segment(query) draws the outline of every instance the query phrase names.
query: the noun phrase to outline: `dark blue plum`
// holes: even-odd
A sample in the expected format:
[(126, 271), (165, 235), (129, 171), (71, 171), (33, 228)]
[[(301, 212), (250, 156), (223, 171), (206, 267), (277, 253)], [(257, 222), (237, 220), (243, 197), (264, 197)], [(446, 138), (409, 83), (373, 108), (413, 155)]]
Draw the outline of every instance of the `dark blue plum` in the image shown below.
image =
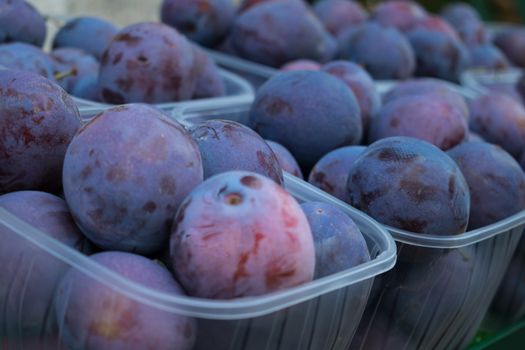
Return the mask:
[(37, 74), (16, 70), (0, 70), (0, 128), (0, 194), (25, 189), (42, 190), (50, 192), (58, 191), (61, 184), (61, 174), (63, 162), (67, 147), (81, 124), (78, 109), (73, 101), (62, 88)]
[[(127, 349), (133, 350), (150, 349), (166, 350), (171, 349), (192, 350), (197, 330), (196, 320), (170, 311), (163, 310), (129, 297), (125, 294), (97, 280), (72, 267), (61, 281), (55, 296), (54, 313), (57, 323), (61, 325), (60, 339), (67, 348), (80, 348), (88, 350), (106, 349), (110, 350)], [(135, 254), (109, 251), (90, 256), (92, 261), (146, 288), (174, 296), (186, 295), (168, 270), (153, 261)]]
[(467, 68), (469, 61), (468, 51), (462, 42), (456, 37), (440, 30), (425, 28), (415, 28), (407, 32), (407, 36), (417, 58), (416, 75), (434, 77), (450, 81), (457, 82), (463, 70)]
[(287, 148), (294, 156), (302, 167), (307, 168), (311, 167), (325, 154), (334, 149), (347, 145), (357, 144), (362, 138), (362, 125), (359, 106), (351, 90), (340, 80), (324, 72), (308, 71), (292, 71), (278, 74), (269, 80), (259, 88), (250, 111), (249, 126), (258, 132), (263, 138), (278, 142)]
[(172, 265), (175, 275), (189, 294), (203, 298), (227, 299), (264, 294), (306, 283), (313, 279), (315, 264), (315, 254), (313, 237), (306, 217), (300, 206), (294, 198), (274, 181), (259, 174), (243, 171), (229, 171), (208, 179), (200, 185), (185, 199), (176, 216), (173, 224), (170, 245), (170, 253)]
[(255, 132), (249, 128), (236, 122), (224, 120), (209, 120), (196, 125), (191, 130), (191, 135), (199, 147), (202, 159), (205, 179), (217, 174), (232, 170), (242, 170), (255, 172), (266, 176), (282, 185), (283, 177), (282, 170), (277, 158), (268, 144)]
[(313, 235), (316, 255), (316, 261), (314, 278), (316, 279), (330, 275), (364, 263), (370, 260), (370, 255), (364, 238), (358, 227), (350, 217), (339, 209), (329, 204), (318, 202), (306, 202), (300, 205), (308, 220)]
[(40, 75), (54, 82), (54, 63), (51, 57), (40, 49), (32, 45), (24, 43), (20, 43), (16, 43), (4, 44), (0, 45), (0, 65), (8, 68), (29, 71)]
[(235, 12), (235, 8), (232, 1), (228, 0), (164, 0), (161, 6), (161, 18), (162, 22), (175, 28), (191, 40), (205, 46), (214, 46), (220, 42), (228, 32), (234, 19)]
[(64, 194), (75, 220), (86, 236), (103, 249), (121, 250), (144, 253), (153, 253), (161, 248), (167, 242), (171, 221), (183, 199), (203, 178), (202, 163), (197, 144), (192, 140), (191, 136), (180, 124), (165, 117), (161, 111), (145, 105), (132, 104), (115, 107), (107, 110), (95, 117), (76, 134), (69, 147), (64, 161), (63, 176)]
[(509, 68), (510, 64), (508, 60), (504, 54), (495, 46), (489, 43), (490, 44), (483, 44), (471, 47), (469, 47), (470, 61), (469, 68), (480, 69), (497, 70)]
[(459, 24), (454, 26), (459, 36), (463, 43), (469, 47), (480, 45), (489, 44), (490, 42), (489, 35), (485, 28), (484, 24), (481, 20), (477, 19), (465, 19)]
[(365, 212), (383, 224), (417, 233), (440, 235), (450, 235), (464, 233), (468, 223), (470, 207), (470, 197), (467, 183), (456, 163), (445, 153), (430, 143), (410, 137), (389, 137), (376, 142), (369, 146), (354, 163), (349, 171), (347, 188), (349, 204)]
[(354, 63), (346, 61), (333, 61), (323, 66), (322, 70), (342, 80), (353, 92), (359, 104), (364, 129), (367, 129), (370, 119), (379, 111), (381, 104), (381, 99), (374, 82), (371, 76), (360, 66)]
[(520, 211), (525, 209), (525, 174), (516, 160), (509, 154), (499, 147), (485, 142), (469, 142), (456, 146), (447, 152), (456, 162), (461, 170), (468, 184), (471, 197), (470, 217), (468, 229), (471, 230), (486, 226), (508, 217)]
[(98, 100), (97, 81), (98, 83), (99, 62), (92, 56), (79, 49), (69, 48), (60, 48), (52, 51), (51, 56), (57, 63), (55, 69), (56, 73), (55, 76), (59, 85), (60, 85), (72, 95), (89, 100)]
[(297, 177), (302, 179), (304, 178), (301, 170), (297, 162), (291, 153), (285, 147), (278, 143), (268, 140), (264, 140), (272, 150), (277, 158), (282, 170), (287, 172)]
[(369, 141), (373, 142), (383, 138), (394, 136), (409, 136), (430, 142), (441, 149), (446, 150), (462, 142), (468, 134), (468, 123), (461, 110), (444, 97), (435, 92), (428, 92), (423, 94), (409, 95), (395, 99), (385, 104), (378, 114), (371, 121), (369, 133)]
[[(63, 275), (67, 270), (68, 265), (6, 227), (0, 225), (0, 259), (2, 267), (0, 271), (0, 309), (3, 310), (0, 319), (0, 334), (11, 336), (17, 335), (26, 338), (52, 332), (52, 320), (49, 316), (48, 307), (52, 304), (54, 291)], [(85, 252), (89, 252), (89, 245), (76, 226), (69, 212), (65, 202), (60, 198), (47, 193), (34, 191), (20, 191), (6, 194), (0, 196), (0, 206), (11, 213), (55, 240), (69, 247)]]
[(353, 163), (366, 148), (365, 146), (346, 146), (332, 151), (323, 156), (315, 165), (310, 173), (308, 180), (311, 184), (336, 197), (341, 200), (345, 201), (347, 197), (346, 190), (348, 174)]
[(77, 17), (70, 20), (58, 31), (53, 40), (53, 48), (68, 47), (81, 49), (100, 60), (104, 52), (115, 35), (117, 34), (118, 30), (116, 26), (104, 19), (96, 17), (86, 17)]
[(507, 95), (495, 92), (491, 92), (490, 94), (478, 97), (470, 101), (469, 105), (471, 114), (470, 125), (470, 129), (483, 137), (488, 142), (498, 144), (514, 157), (519, 157), (525, 148), (525, 110), (524, 106), (513, 98)]
[(187, 39), (172, 28), (164, 24), (147, 22), (130, 25), (122, 30), (115, 36), (102, 56), (99, 78), (99, 92), (102, 100), (109, 103), (120, 104), (135, 102), (157, 103), (178, 101), (191, 99), (195, 92), (198, 73), (194, 51), (192, 46)]
[(343, 32), (339, 37), (339, 57), (354, 62), (362, 67), (375, 79), (404, 79), (413, 75), (415, 68), (415, 58), (414, 53), (408, 41), (399, 31), (394, 28), (384, 27), (382, 25), (372, 22), (368, 22), (358, 27), (349, 29)]
[(333, 35), (336, 36), (344, 30), (348, 28), (365, 22), (368, 16), (366, 10), (357, 2), (345, 0), (324, 0), (316, 3), (313, 9), (316, 15), (324, 25), (327, 30)]
[(29, 3), (23, 0), (0, 0), (0, 43), (19, 42), (23, 42), (37, 46), (42, 46), (46, 36), (46, 26), (44, 17)]
[(394, 27), (401, 31), (405, 31), (411, 28), (416, 21), (427, 16), (427, 13), (423, 7), (416, 2), (412, 1), (405, 1), (395, 0), (381, 3), (374, 8), (371, 13), (371, 19), (385, 26)]
[(464, 2), (453, 2), (444, 7), (440, 14), (446, 20), (454, 26), (459, 25), (466, 20), (481, 20), (479, 14), (475, 8), (469, 4)]
[(278, 68), (288, 62), (298, 59), (311, 59), (315, 61), (329, 61), (335, 53), (336, 45), (335, 41), (325, 29), (320, 21), (306, 7), (301, 1), (271, 1), (253, 7), (239, 15), (234, 22), (231, 33), (232, 46), (238, 55), (249, 60)]

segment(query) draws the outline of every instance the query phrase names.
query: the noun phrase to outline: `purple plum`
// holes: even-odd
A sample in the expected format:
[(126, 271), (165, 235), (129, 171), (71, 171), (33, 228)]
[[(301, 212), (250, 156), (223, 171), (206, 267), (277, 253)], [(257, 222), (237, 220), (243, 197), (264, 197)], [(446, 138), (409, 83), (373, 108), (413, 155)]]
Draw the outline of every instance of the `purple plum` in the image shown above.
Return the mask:
[(466, 119), (459, 108), (449, 102), (449, 100), (436, 93), (429, 92), (425, 94), (409, 95), (395, 99), (390, 102), (385, 104), (376, 117), (371, 120), (369, 135), (370, 143), (391, 136), (411, 136), (431, 143), (443, 150), (446, 150), (462, 142), (468, 134), (468, 123)]
[(96, 116), (75, 135), (69, 147), (64, 161), (63, 178), (64, 194), (76, 222), (87, 237), (103, 249), (132, 251), (146, 254), (153, 253), (161, 248), (168, 238), (171, 221), (183, 199), (203, 178), (202, 164), (197, 144), (191, 139), (191, 135), (178, 123), (169, 119), (161, 112), (149, 106), (138, 104), (132, 104), (111, 108)]
[(512, 63), (516, 65), (521, 67), (525, 67), (525, 27), (511, 27), (499, 33), (494, 37), (494, 43), (506, 56)]
[(441, 12), (441, 16), (450, 23), (454, 26), (458, 25), (462, 22), (466, 20), (481, 20), (480, 16), (474, 7), (464, 2), (454, 2), (445, 6)]
[(485, 142), (466, 142), (451, 149), (446, 153), (456, 161), (468, 184), (471, 197), (470, 216), (468, 229), (472, 230), (492, 224), (525, 209), (525, 174), (516, 160), (509, 154), (499, 147)]
[(358, 227), (350, 217), (335, 206), (329, 204), (318, 202), (306, 202), (300, 205), (308, 220), (313, 235), (316, 255), (316, 261), (314, 279), (327, 276), (364, 263), (370, 260), (370, 255), (364, 238)]
[(97, 100), (98, 96), (97, 84), (98, 80), (99, 63), (94, 57), (79, 49), (71, 48), (60, 48), (52, 51), (51, 56), (57, 63), (56, 70), (58, 71), (56, 75), (57, 81), (64, 89), (74, 96), (90, 100)]
[(40, 49), (32, 45), (24, 43), (14, 42), (16, 43), (2, 44), (0, 46), (0, 67), (3, 66), (12, 69), (17, 69), (36, 73), (54, 82), (54, 63), (51, 57)]
[(262, 137), (280, 143), (291, 152), (303, 168), (308, 168), (312, 166), (326, 153), (336, 148), (359, 143), (362, 136), (362, 125), (359, 106), (352, 92), (343, 82), (327, 73), (312, 71), (292, 71), (278, 74), (270, 79), (258, 89), (255, 99), (250, 111), (249, 126), (259, 133)]
[[(164, 349), (191, 350), (194, 344), (196, 332), (196, 323), (194, 319), (148, 305), (138, 300), (133, 299), (72, 267), (62, 280), (56, 292), (54, 309), (57, 323), (61, 325), (61, 340), (67, 348), (98, 349)], [(184, 291), (173, 278), (168, 270), (156, 263), (144, 257), (129, 253), (109, 251), (92, 255), (91, 260), (139, 285), (173, 296), (184, 295)]]
[(157, 103), (187, 100), (193, 96), (197, 81), (197, 68), (194, 63), (195, 57), (193, 47), (186, 39), (174, 29), (166, 25), (157, 23), (137, 23), (123, 29), (115, 36), (102, 56), (99, 78), (99, 89), (101, 99), (106, 102), (116, 104), (135, 102)]
[(365, 150), (366, 146), (346, 146), (332, 151), (323, 156), (315, 165), (309, 175), (308, 181), (315, 186), (343, 201), (347, 198), (346, 189), (348, 178), (348, 174), (353, 163)]
[(224, 96), (226, 93), (226, 87), (217, 65), (204, 50), (197, 46), (194, 46), (195, 67), (197, 67), (198, 73), (193, 99), (217, 97)]
[(498, 144), (514, 157), (519, 157), (525, 148), (525, 109), (523, 105), (511, 97), (504, 94), (492, 92), (490, 94), (478, 97), (469, 103), (471, 116), (470, 123), (471, 130), (481, 135), (487, 142)]
[(497, 47), (492, 44), (488, 43), (489, 44), (483, 44), (471, 47), (469, 47), (470, 61), (469, 67), (476, 69), (501, 70), (506, 69), (510, 67), (510, 63), (506, 57)]
[(323, 61), (330, 60), (335, 52), (336, 42), (325, 29), (320, 21), (306, 7), (301, 1), (271, 1), (253, 7), (239, 15), (234, 22), (231, 33), (232, 44), (237, 54), (246, 59), (274, 67), (279, 67), (288, 62), (298, 59), (310, 59), (316, 61)]
[(216, 119), (218, 120), (209, 120), (195, 125), (191, 130), (191, 135), (199, 147), (202, 159), (205, 179), (217, 174), (232, 170), (242, 170), (254, 172), (267, 176), (278, 183), (282, 185), (283, 177), (282, 170), (278, 160), (271, 148), (258, 134), (249, 128), (236, 122)]
[(322, 70), (342, 80), (353, 92), (358, 102), (361, 112), (363, 127), (366, 131), (370, 120), (379, 110), (381, 105), (381, 99), (374, 82), (371, 76), (360, 66), (354, 63), (346, 61), (333, 61), (323, 66)]
[(424, 8), (414, 1), (392, 1), (381, 3), (372, 10), (371, 15), (371, 19), (383, 25), (394, 27), (401, 31), (405, 31), (411, 28), (414, 23), (419, 19), (426, 17), (427, 13)]
[(470, 207), (470, 198), (468, 185), (458, 166), (447, 154), (428, 142), (409, 137), (398, 136), (382, 139), (369, 146), (352, 165), (348, 176), (347, 191), (349, 204), (363, 211), (383, 224), (418, 233), (440, 235), (450, 235), (464, 233), (468, 223)]
[[(3, 311), (0, 320), (0, 334), (7, 332), (6, 336), (21, 336), (27, 339), (31, 336), (43, 333), (47, 336), (52, 332), (53, 320), (49, 318), (48, 308), (52, 303), (55, 289), (68, 267), (66, 263), (56, 258), (35, 244), (0, 224), (0, 260), (2, 264), (0, 271), (0, 307)], [(11, 213), (55, 240), (67, 246), (86, 253), (90, 251), (89, 244), (78, 229), (71, 217), (65, 202), (60, 198), (44, 192), (30, 191), (17, 191), (0, 196), (0, 206)]]
[(24, 189), (43, 190), (50, 192), (55, 192), (60, 188), (62, 167), (67, 148), (76, 131), (81, 125), (78, 109), (73, 101), (62, 88), (37, 74), (16, 70), (0, 70), (0, 141), (0, 194)]
[(345, 0), (323, 0), (316, 3), (313, 9), (316, 15), (324, 25), (327, 30), (333, 35), (336, 36), (349, 27), (359, 25), (367, 20), (368, 15), (365, 9), (357, 2)]
[(301, 179), (304, 178), (301, 170), (296, 160), (290, 152), (290, 151), (280, 144), (276, 142), (268, 140), (264, 140), (272, 150), (277, 158), (282, 170), (287, 172)]
[(379, 24), (372, 22), (368, 22), (357, 27), (346, 30), (338, 37), (339, 41), (339, 54), (340, 58), (354, 62), (362, 67), (375, 79), (404, 79), (413, 75), (415, 68), (415, 56), (410, 44), (404, 36), (395, 28), (385, 27)]
[(57, 32), (53, 40), (53, 48), (58, 48), (65, 47), (81, 49), (100, 60), (103, 54), (118, 31), (118, 28), (108, 21), (101, 18), (85, 16), (86, 17), (77, 17), (70, 20)]
[(313, 237), (306, 216), (294, 198), (275, 182), (259, 174), (242, 171), (232, 171), (217, 175), (203, 182), (184, 201), (177, 214), (173, 225), (170, 246), (170, 254), (175, 275), (190, 295), (206, 298), (225, 299), (259, 295), (299, 285), (311, 281), (314, 275), (315, 257)]
[(161, 7), (161, 18), (162, 22), (175, 28), (191, 40), (205, 46), (213, 46), (220, 42), (228, 32), (233, 22), (235, 13), (235, 8), (231, 0), (163, 0)]
[(0, 0), (0, 43), (18, 42), (22, 42), (41, 47), (43, 45), (46, 35), (46, 26), (44, 17), (28, 2), (23, 0)]

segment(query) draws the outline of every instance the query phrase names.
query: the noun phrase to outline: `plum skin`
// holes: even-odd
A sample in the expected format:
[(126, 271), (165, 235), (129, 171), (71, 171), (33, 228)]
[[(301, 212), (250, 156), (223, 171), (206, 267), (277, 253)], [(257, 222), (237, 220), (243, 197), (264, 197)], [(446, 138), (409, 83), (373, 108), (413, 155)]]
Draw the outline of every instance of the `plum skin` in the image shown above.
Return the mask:
[(312, 280), (315, 266), (315, 255), (313, 239), (307, 219), (296, 200), (277, 184), (269, 179), (256, 173), (240, 171), (231, 171), (217, 175), (202, 183), (185, 199), (176, 216), (173, 224), (170, 245), (170, 255), (175, 275), (189, 295), (217, 299), (227, 299), (259, 295), (298, 285)]
[(159, 111), (146, 105), (132, 104), (111, 108), (98, 115), (82, 128), (74, 137), (67, 151), (64, 163), (63, 176), (64, 194), (75, 220), (86, 236), (103, 249), (132, 251), (146, 254), (153, 253), (164, 245), (168, 238), (171, 220), (182, 200), (203, 178), (202, 162), (197, 146), (189, 134), (180, 124), (167, 118)]
[[(54, 313), (58, 324), (62, 324), (61, 341), (70, 348), (99, 349), (143, 349), (147, 348), (191, 350), (195, 340), (196, 324), (194, 319), (159, 309), (137, 301), (75, 269), (71, 268), (61, 281), (55, 295)], [(167, 270), (156, 263), (144, 257), (129, 253), (109, 251), (91, 255), (91, 260), (134, 282), (155, 290), (173, 295), (184, 295), (183, 291)]]

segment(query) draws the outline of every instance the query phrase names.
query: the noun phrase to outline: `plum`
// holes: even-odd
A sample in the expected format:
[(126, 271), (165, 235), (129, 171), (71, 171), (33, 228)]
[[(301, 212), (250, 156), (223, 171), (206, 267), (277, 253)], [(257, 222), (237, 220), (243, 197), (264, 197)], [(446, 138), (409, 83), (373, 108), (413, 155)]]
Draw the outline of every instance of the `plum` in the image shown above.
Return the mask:
[(418, 233), (440, 235), (462, 234), (467, 227), (470, 207), (470, 197), (467, 183), (456, 163), (444, 152), (430, 143), (410, 137), (397, 136), (379, 140), (368, 147), (353, 164), (349, 171), (347, 187), (347, 196), (349, 204), (368, 214), (383, 224)]
[(236, 53), (243, 58), (263, 64), (275, 67), (279, 67), (288, 62), (298, 59), (310, 59), (316, 61), (323, 61), (330, 60), (335, 52), (336, 42), (325, 29), (320, 21), (305, 6), (301, 1), (271, 1), (251, 8), (238, 16), (234, 22), (231, 33), (232, 44)]
[(197, 46), (194, 46), (195, 65), (198, 73), (193, 99), (217, 97), (224, 96), (226, 93), (226, 87), (217, 65), (204, 50)]
[(333, 61), (323, 66), (322, 70), (342, 80), (353, 92), (358, 102), (361, 112), (363, 127), (365, 131), (368, 126), (370, 119), (378, 112), (381, 105), (381, 101), (379, 93), (371, 76), (360, 66), (354, 63), (346, 61)]
[(29, 3), (23, 0), (0, 0), (0, 43), (19, 42), (23, 42), (37, 46), (42, 46), (46, 36), (46, 26), (44, 17)]
[(336, 148), (359, 143), (362, 136), (362, 125), (359, 106), (351, 90), (340, 80), (324, 72), (308, 71), (292, 71), (280, 73), (270, 79), (258, 89), (249, 117), (249, 126), (259, 133), (262, 137), (280, 143), (291, 152), (303, 168), (311, 167), (326, 153)]
[(510, 64), (508, 60), (505, 56), (497, 47), (492, 44), (488, 43), (474, 46), (469, 48), (470, 61), (469, 66), (471, 68), (478, 69), (498, 70), (502, 70), (510, 67)]
[(468, 46), (474, 46), (486, 44), (490, 44), (489, 36), (485, 28), (484, 24), (481, 20), (473, 19), (466, 19), (454, 26), (461, 40)]
[(484, 142), (484, 139), (478, 134), (469, 130), (469, 132), (467, 136), (464, 141), (465, 142)]
[(525, 27), (510, 27), (495, 35), (493, 42), (506, 56), (512, 63), (516, 65), (521, 67), (525, 67)]
[[(4, 226), (0, 225), (0, 258), (2, 265), (0, 272), (0, 309), (3, 310), (0, 319), (0, 335), (6, 332), (5, 336), (10, 337), (22, 336), (26, 339), (33, 335), (50, 334), (53, 324), (49, 316), (48, 309), (52, 303), (54, 291), (62, 276), (67, 270), (67, 264), (56, 258), (38, 246)], [(0, 206), (55, 240), (67, 246), (83, 252), (89, 252), (89, 244), (75, 225), (71, 217), (65, 202), (60, 198), (44, 192), (32, 191), (17, 191), (0, 196)]]
[(131, 104), (111, 108), (96, 116), (75, 135), (66, 153), (63, 171), (63, 184), (65, 197), (75, 220), (86, 236), (103, 249), (132, 251), (146, 254), (153, 253), (161, 248), (168, 238), (171, 221), (183, 199), (203, 178), (202, 164), (198, 147), (189, 134), (180, 124), (165, 117), (163, 113), (147, 105)]
[(55, 70), (59, 71), (56, 76), (58, 84), (71, 94), (75, 96), (89, 100), (97, 100), (98, 96), (97, 83), (98, 79), (99, 63), (94, 57), (79, 49), (71, 48), (60, 48), (52, 51), (51, 56), (57, 63)]
[(314, 279), (321, 278), (342, 271), (369, 261), (370, 257), (365, 239), (357, 226), (352, 219), (338, 208), (329, 204), (318, 202), (306, 202), (301, 204), (301, 206), (308, 220), (313, 235), (316, 255), (316, 261)]
[(462, 2), (454, 2), (445, 6), (441, 12), (441, 16), (450, 23), (454, 26), (458, 25), (462, 22), (466, 20), (481, 20), (481, 19), (476, 9), (472, 6), (466, 3)]
[(194, 51), (190, 43), (174, 29), (164, 24), (147, 22), (130, 25), (122, 30), (115, 36), (102, 56), (99, 78), (99, 86), (100, 96), (102, 100), (109, 103), (120, 104), (135, 102), (157, 103), (187, 100), (194, 95), (198, 72), (194, 62), (195, 58)]
[(295, 60), (287, 63), (280, 68), (280, 70), (286, 71), (305, 70), (309, 70), (316, 71), (321, 69), (321, 65), (317, 62), (311, 60), (303, 59), (298, 59), (300, 60)]
[[(148, 305), (132, 298), (94, 279), (72, 267), (62, 280), (56, 292), (54, 309), (57, 322), (61, 325), (61, 341), (69, 348), (96, 349), (167, 349), (188, 350), (192, 349), (196, 333), (196, 323), (194, 319)], [(92, 255), (90, 259), (108, 269), (142, 286), (173, 296), (184, 295), (183, 290), (167, 270), (158, 264), (144, 257), (130, 253), (109, 251)]]
[(370, 143), (380, 139), (392, 136), (409, 136), (424, 140), (431, 143), (444, 150), (446, 150), (462, 142), (468, 134), (468, 126), (467, 121), (460, 109), (451, 104), (448, 99), (442, 97), (436, 93), (429, 92), (425, 94), (411, 95), (395, 99), (384, 105), (376, 117), (371, 120), (369, 135)]
[(451, 87), (450, 83), (434, 78), (416, 78), (398, 83), (395, 87), (388, 91), (383, 97), (383, 103), (386, 104), (395, 99), (409, 96), (422, 95), (430, 93), (438, 96), (446, 100), (461, 111), (467, 121), (469, 118), (469, 108), (465, 98)]
[(447, 153), (455, 160), (462, 172), (468, 184), (471, 197), (470, 216), (468, 229), (471, 230), (486, 226), (508, 217), (520, 211), (525, 209), (525, 174), (516, 160), (509, 154), (499, 147), (485, 142), (467, 142), (450, 149)]
[(345, 0), (323, 0), (316, 3), (313, 9), (315, 14), (319, 18), (326, 28), (332, 35), (336, 36), (344, 30), (352, 26), (358, 25), (366, 21), (368, 15), (365, 9), (357, 2)]
[(315, 165), (309, 175), (308, 181), (315, 186), (343, 201), (346, 201), (346, 189), (349, 171), (353, 163), (366, 148), (365, 146), (346, 146), (332, 151), (323, 156)]
[(100, 61), (104, 52), (113, 38), (118, 33), (118, 28), (111, 23), (104, 19), (96, 17), (85, 16), (83, 17), (77, 17), (70, 20), (57, 32), (53, 40), (53, 48), (58, 48), (65, 47), (81, 49), (92, 55)]
[(170, 254), (175, 275), (190, 295), (207, 298), (226, 299), (259, 295), (306, 283), (312, 280), (315, 266), (315, 255), (313, 237), (306, 217), (296, 200), (275, 182), (259, 174), (242, 171), (232, 171), (217, 175), (203, 182), (185, 199), (174, 220), (170, 244)]
[[(444, 250), (438, 250), (431, 248), (417, 248), (420, 255), (429, 254), (432, 258), (415, 263), (412, 259), (407, 260), (402, 257), (396, 263), (396, 267), (383, 276), (381, 295), (378, 302), (368, 306), (364, 316), (365, 321), (361, 324), (353, 344), (356, 348), (369, 349), (387, 349), (389, 344), (396, 343), (398, 348), (440, 348), (435, 342), (447, 342), (434, 332), (429, 331), (445, 332), (450, 327), (458, 327), (458, 323), (463, 324), (462, 320), (457, 315), (475, 301), (466, 300), (471, 293), (472, 283), (476, 270), (476, 265), (478, 261), (474, 247), (463, 247), (458, 249)], [(383, 321), (387, 321), (387, 328), (384, 333), (378, 334), (372, 330), (378, 329)], [(404, 255), (404, 248), (413, 248), (402, 244), (399, 251), (399, 255)], [(415, 346), (414, 342), (419, 342), (419, 346)]]
[(383, 25), (394, 27), (401, 31), (405, 31), (411, 28), (415, 21), (416, 21), (427, 16), (425, 9), (415, 2), (411, 1), (394, 1), (384, 2), (375, 7), (371, 13), (371, 19)]
[(304, 178), (301, 170), (297, 162), (291, 153), (285, 147), (278, 143), (268, 140), (264, 140), (270, 147), (274, 153), (283, 171), (285, 171), (301, 179)]
[(404, 79), (413, 75), (415, 68), (415, 56), (410, 44), (407, 40), (396, 28), (384, 27), (378, 23), (369, 22), (356, 27), (345, 30), (339, 37), (339, 54), (340, 58), (354, 62), (363, 67), (375, 79)]
[(216, 119), (218, 120), (209, 120), (195, 125), (191, 130), (191, 135), (198, 145), (201, 154), (204, 172), (204, 180), (214, 175), (231, 170), (242, 170), (254, 172), (267, 176), (281, 185), (283, 181), (282, 170), (278, 160), (271, 148), (258, 134), (249, 128), (236, 122)]
[(50, 80), (54, 81), (54, 63), (50, 56), (37, 47), (29, 44), (16, 42), (14, 43), (4, 44), (0, 45), (0, 66), (3, 66), (7, 68), (23, 70), (36, 73)]
[(458, 38), (451, 35), (440, 30), (425, 28), (419, 28), (415, 27), (406, 33), (417, 59), (416, 71), (416, 75), (421, 76), (429, 76), (451, 81), (457, 82), (463, 70), (467, 68), (469, 62), (468, 51), (464, 45)]
[(525, 147), (525, 108), (517, 101), (511, 97), (504, 94), (492, 92), (490, 94), (477, 97), (469, 103), (470, 113), (471, 113), (470, 126), (471, 130), (481, 135), (487, 142), (498, 144), (513, 156), (518, 158)]
[(229, 30), (234, 19), (235, 9), (232, 1), (228, 0), (163, 0), (161, 7), (161, 18), (162, 22), (175, 28), (191, 40), (205, 46), (214, 46), (223, 39)]
[(0, 194), (24, 189), (43, 190), (50, 192), (56, 191), (60, 188), (62, 167), (68, 144), (81, 124), (78, 109), (73, 101), (62, 88), (37, 74), (16, 70), (0, 70), (0, 141)]
[(416, 30), (418, 29), (436, 31), (443, 33), (455, 39), (460, 39), (455, 29), (449, 24), (444, 20), (437, 16), (426, 16), (426, 17), (416, 20), (412, 26), (408, 31)]

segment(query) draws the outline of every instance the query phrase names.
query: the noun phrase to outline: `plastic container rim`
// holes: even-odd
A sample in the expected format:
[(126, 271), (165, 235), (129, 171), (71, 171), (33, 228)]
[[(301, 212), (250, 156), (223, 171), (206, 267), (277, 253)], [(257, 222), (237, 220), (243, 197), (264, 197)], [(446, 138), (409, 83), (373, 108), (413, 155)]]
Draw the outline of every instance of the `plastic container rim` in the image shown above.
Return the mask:
[[(263, 316), (348, 286), (367, 280), (393, 268), (396, 260), (396, 245), (392, 238), (385, 229), (371, 218), (341, 202), (336, 204), (350, 215), (358, 225), (364, 225), (369, 229), (365, 234), (379, 247), (380, 253), (370, 261), (346, 270), (313, 281), (299, 286), (260, 296), (249, 297), (227, 300), (214, 300), (185, 296), (177, 296), (154, 290), (130, 280), (93, 261), (88, 257), (52, 238), (12, 214), (0, 206), (0, 224), (64, 262), (109, 287), (135, 300), (159, 309), (193, 317), (224, 320), (235, 320)], [(301, 199), (305, 194), (305, 182), (285, 173), (285, 181), (287, 190), (295, 197)], [(318, 197), (318, 192), (308, 195), (322, 201), (324, 196)]]

